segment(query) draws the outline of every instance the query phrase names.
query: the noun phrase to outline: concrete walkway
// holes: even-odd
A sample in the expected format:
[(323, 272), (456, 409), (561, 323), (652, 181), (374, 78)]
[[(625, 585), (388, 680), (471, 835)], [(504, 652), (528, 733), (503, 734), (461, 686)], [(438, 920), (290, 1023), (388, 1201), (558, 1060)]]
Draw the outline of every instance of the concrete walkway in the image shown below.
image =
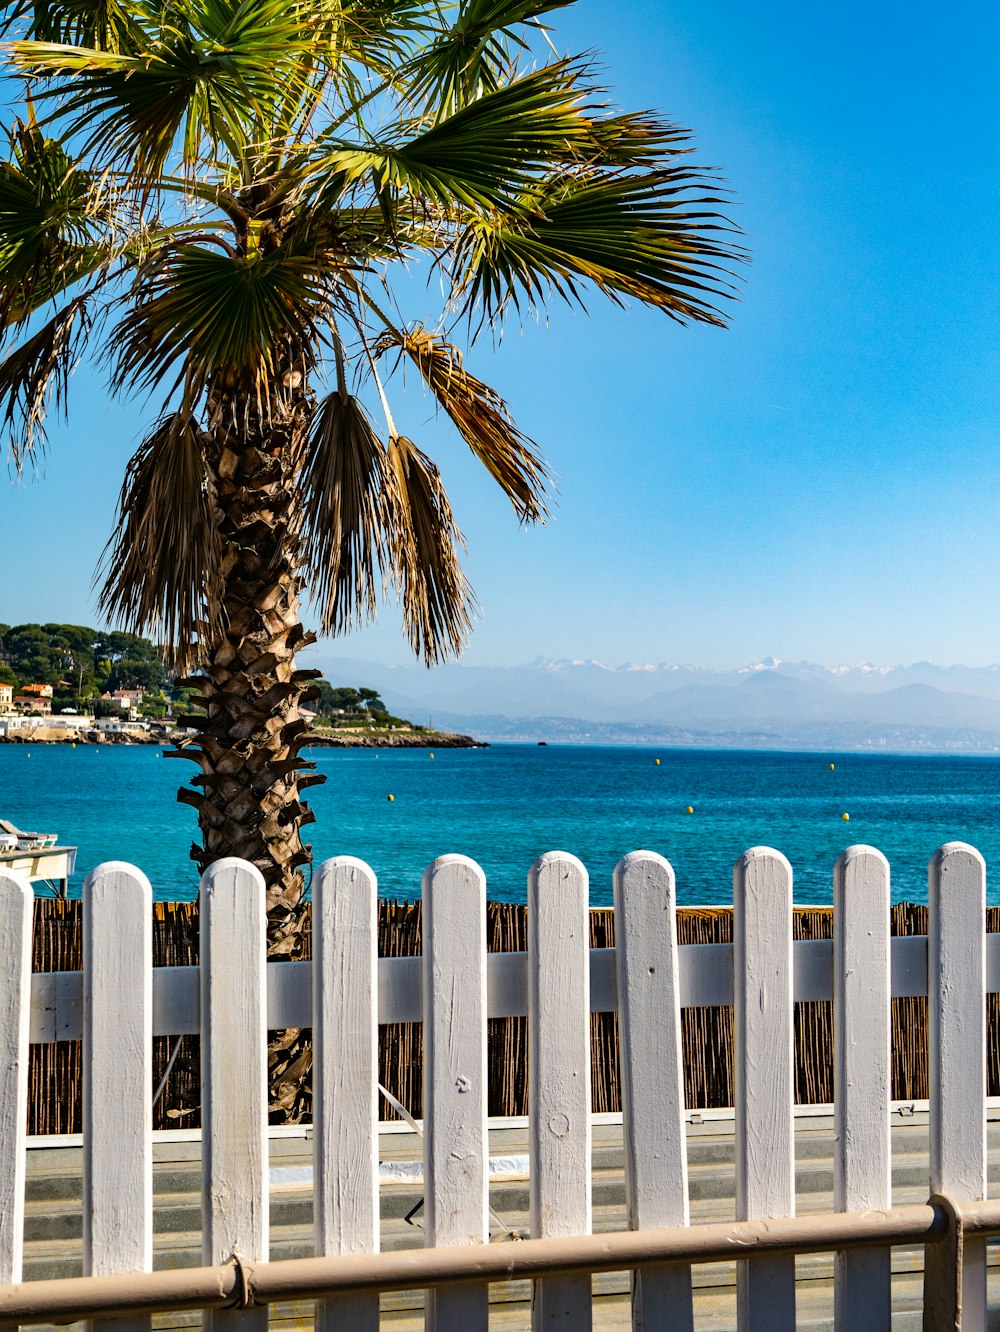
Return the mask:
[[(24, 1280), (81, 1274), (81, 1151), (78, 1139), (35, 1140), (28, 1153)], [(154, 1266), (168, 1268), (200, 1264), (200, 1144), (195, 1133), (158, 1134), (154, 1173)], [(312, 1254), (311, 1145), (307, 1130), (275, 1131), (271, 1141), (271, 1258), (292, 1258)], [(689, 1116), (688, 1155), (692, 1223), (734, 1219), (734, 1145), (731, 1113), (710, 1111)], [(409, 1224), (404, 1218), (419, 1204), (421, 1140), (411, 1130), (387, 1125), (380, 1139), (382, 1240), (384, 1250), (418, 1246), (424, 1242), (419, 1209)], [(506, 1120), (491, 1124), (490, 1153), (495, 1170), (491, 1191), (493, 1243), (505, 1243), (528, 1227), (527, 1136), (525, 1122)], [(799, 1212), (831, 1210), (833, 1121), (827, 1108), (804, 1108), (796, 1123), (796, 1187)], [(620, 1116), (597, 1116), (594, 1127), (593, 1182), (594, 1231), (610, 1231), (624, 1228), (623, 1157)], [(929, 1193), (926, 1110), (902, 1107), (893, 1114), (893, 1199), (898, 1203), (925, 1201)], [(735, 1328), (735, 1264), (711, 1264), (694, 1268), (696, 1327), (711, 1332)], [(813, 1255), (797, 1260), (799, 1328), (832, 1328), (832, 1255)], [(893, 1332), (919, 1330), (923, 1250), (895, 1249), (893, 1257)], [(594, 1277), (596, 1329), (630, 1328), (627, 1273)], [(530, 1284), (523, 1282), (491, 1287), (491, 1327), (505, 1330), (530, 1328)], [(406, 1292), (383, 1297), (383, 1327), (397, 1332), (422, 1327), (422, 1294)], [(1000, 1109), (991, 1110), (989, 1193), (1000, 1193)], [(304, 1305), (275, 1305), (271, 1323), (289, 1328), (311, 1324), (311, 1308)], [(991, 1328), (1000, 1329), (1000, 1270), (990, 1253)], [(179, 1328), (201, 1325), (199, 1314), (156, 1317), (154, 1327)]]

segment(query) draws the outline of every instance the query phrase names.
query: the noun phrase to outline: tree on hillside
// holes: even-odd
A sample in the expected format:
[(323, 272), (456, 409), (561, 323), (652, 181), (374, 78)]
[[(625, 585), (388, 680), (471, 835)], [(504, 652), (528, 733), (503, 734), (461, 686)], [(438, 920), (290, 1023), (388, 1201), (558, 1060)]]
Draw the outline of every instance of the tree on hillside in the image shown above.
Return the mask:
[[(298, 712), (316, 673), (298, 669), (295, 656), (311, 639), (300, 624), (299, 595), (308, 586), (324, 633), (339, 633), (371, 616), (384, 589), (398, 593), (411, 646), (430, 664), (461, 650), (475, 605), (458, 557), (463, 542), (436, 464), (396, 426), (388, 398), (392, 374), (409, 365), (525, 523), (544, 517), (546, 472), (536, 445), (517, 428), (503, 398), (466, 367), (455, 330), (489, 331), (553, 298), (582, 304), (590, 292), (653, 306), (677, 321), (721, 325), (736, 251), (711, 174), (692, 165), (688, 133), (652, 113), (611, 109), (586, 58), (556, 55), (539, 20), (566, 0), (178, 0), (165, 7), (150, 0), (24, 0), (7, 11), (8, 64), (27, 90), (0, 171), (0, 308), (9, 347), (0, 368), (0, 405), (15, 466), (24, 468), (43, 446), (46, 407), (66, 410), (69, 371), (84, 354), (106, 364), (113, 390), (162, 404), (124, 476), (119, 526), (107, 550), (100, 607), (133, 630), (154, 633), (189, 670), (201, 696), (194, 741), (184, 752), (200, 769), (181, 798), (197, 808), (202, 840), (191, 852), (200, 866), (231, 853), (256, 863), (267, 884), (270, 953), (298, 956), (307, 810), (301, 791), (319, 778), (299, 756), (307, 728)], [(426, 273), (444, 300), (439, 320), (413, 323), (400, 315), (392, 283), (404, 267)]]

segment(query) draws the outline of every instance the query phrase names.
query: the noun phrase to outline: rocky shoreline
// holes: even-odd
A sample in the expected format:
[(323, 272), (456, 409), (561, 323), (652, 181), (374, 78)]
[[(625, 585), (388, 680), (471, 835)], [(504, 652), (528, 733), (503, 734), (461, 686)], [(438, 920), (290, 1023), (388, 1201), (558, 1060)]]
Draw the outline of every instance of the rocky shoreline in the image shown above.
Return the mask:
[[(434, 731), (361, 732), (346, 731), (317, 733), (309, 738), (305, 748), (423, 748), (432, 749), (463, 748), (486, 748), (488, 744), (467, 735)], [(0, 737), (0, 744), (49, 744), (142, 745), (161, 746), (179, 744), (183, 748), (183, 738), (160, 730), (146, 734), (105, 732), (46, 726), (28, 730), (20, 730)]]
[(419, 748), (436, 749), (459, 748), (485, 748), (489, 745), (466, 734), (426, 731), (405, 731), (365, 733), (352, 731), (317, 733), (308, 739), (305, 748), (339, 748), (352, 747), (375, 748)]

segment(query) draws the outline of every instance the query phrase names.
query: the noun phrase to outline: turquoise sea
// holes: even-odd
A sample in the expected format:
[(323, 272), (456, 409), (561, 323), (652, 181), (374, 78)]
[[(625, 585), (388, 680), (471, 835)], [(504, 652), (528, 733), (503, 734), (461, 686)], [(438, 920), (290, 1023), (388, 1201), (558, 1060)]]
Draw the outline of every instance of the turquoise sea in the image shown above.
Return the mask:
[[(474, 857), (485, 869), (491, 898), (524, 901), (526, 873), (534, 858), (547, 849), (571, 851), (588, 866), (594, 905), (610, 902), (612, 867), (630, 849), (652, 849), (671, 859), (681, 903), (730, 903), (732, 863), (747, 846), (766, 844), (783, 851), (794, 867), (797, 902), (830, 902), (834, 858), (850, 843), (877, 845), (890, 858), (894, 899), (926, 900), (926, 867), (932, 852), (946, 840), (966, 840), (981, 849), (994, 876), (988, 898), (1000, 903), (1000, 758), (681, 750), (640, 748), (502, 745), (476, 750), (368, 750), (320, 750), (310, 753), (328, 780), (308, 793), (318, 821), (306, 830), (318, 860), (338, 854), (353, 854), (373, 865), (384, 897), (416, 897), (422, 871), (436, 855), (457, 851)], [(194, 768), (151, 747), (0, 746), (0, 815), (30, 830), (59, 832), (61, 842), (79, 846), (76, 893), (87, 870), (106, 859), (129, 860), (147, 871), (159, 899), (185, 899), (196, 895), (196, 874), (187, 852), (196, 833), (195, 813), (174, 801), (177, 786)]]

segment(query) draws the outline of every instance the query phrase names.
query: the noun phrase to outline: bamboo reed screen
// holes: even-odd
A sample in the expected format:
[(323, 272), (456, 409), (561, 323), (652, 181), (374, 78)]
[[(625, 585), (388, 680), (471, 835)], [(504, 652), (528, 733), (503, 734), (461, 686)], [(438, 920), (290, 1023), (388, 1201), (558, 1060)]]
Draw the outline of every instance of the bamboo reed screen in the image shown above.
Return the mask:
[[(688, 1009), (682, 1014), (686, 1102), (689, 1107), (731, 1106), (733, 1102), (733, 1028), (731, 1008)], [(79, 1042), (65, 1042), (31, 1047), (28, 1133), (42, 1135), (81, 1131), (81, 1075)], [(153, 1087), (158, 1089), (173, 1055), (172, 1065), (154, 1114), (155, 1127), (196, 1127), (199, 1123), (199, 1052), (197, 1038), (183, 1037), (176, 1049), (173, 1037), (155, 1039)], [(832, 1101), (832, 1006), (828, 1001), (796, 1004), (796, 1100), (802, 1104)], [(491, 1115), (526, 1114), (527, 1031), (525, 1018), (489, 1020), (489, 1102)], [(901, 1100), (927, 1097), (926, 999), (893, 999), (893, 1097)], [(34, 962), (35, 971), (75, 970), (81, 968), (81, 903), (41, 899), (35, 903)], [(421, 1114), (422, 1045), (420, 1024), (396, 1024), (380, 1028), (380, 1082), (417, 1116)], [(154, 904), (154, 961), (156, 965), (192, 965), (198, 962), (198, 906), (192, 902)], [(592, 1019), (593, 1110), (620, 1110), (616, 1014), (596, 1014)], [(383, 901), (379, 905), (379, 951), (381, 956), (409, 956), (421, 953), (420, 903)], [(731, 908), (679, 908), (678, 933), (681, 944), (731, 941)], [(487, 921), (489, 951), (523, 951), (526, 947), (526, 907), (490, 902)], [(988, 1094), (1000, 1095), (1000, 996), (989, 995)], [(794, 938), (831, 938), (831, 908), (795, 908)], [(902, 902), (892, 907), (892, 934), (913, 935), (927, 933), (927, 907)], [(591, 947), (614, 945), (613, 912), (605, 908), (591, 911)], [(1000, 908), (989, 908), (987, 929), (1000, 931)]]

